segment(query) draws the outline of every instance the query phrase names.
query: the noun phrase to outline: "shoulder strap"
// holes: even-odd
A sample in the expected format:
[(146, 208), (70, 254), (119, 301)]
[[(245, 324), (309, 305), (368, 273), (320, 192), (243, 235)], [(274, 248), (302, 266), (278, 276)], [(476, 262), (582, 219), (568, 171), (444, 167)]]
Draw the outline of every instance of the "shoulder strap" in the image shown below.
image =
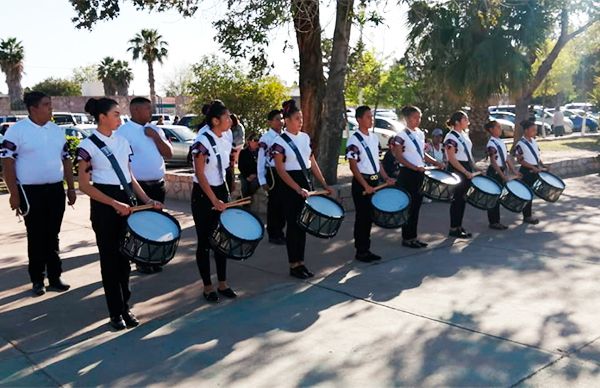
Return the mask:
[(219, 175), (221, 179), (224, 183), (226, 187), (228, 197), (230, 195), (229, 186), (228, 188), (227, 181), (223, 174), (223, 165), (221, 156), (218, 149), (214, 138), (207, 131), (202, 134), (208, 139), (214, 154), (216, 156), (217, 162), (217, 166), (219, 171)]
[(302, 171), (306, 179), (308, 184), (312, 191), (312, 183), (308, 174), (308, 171), (303, 159), (296, 145), (293, 141), (286, 133), (283, 133), (279, 136), (288, 144), (295, 154)]
[(377, 166), (375, 162), (369, 146), (366, 143), (362, 135), (357, 131), (353, 135), (358, 139), (362, 146), (364, 148), (372, 167), (375, 175), (377, 172)]
[(520, 142), (526, 145), (532, 154), (536, 161), (537, 166), (538, 165), (540, 164), (538, 156), (533, 147), (528, 141), (521, 137)]
[(137, 199), (130, 186), (127, 182), (123, 172), (116, 159), (113, 153), (103, 141), (94, 134), (92, 134), (89, 138), (100, 150), (107, 158), (111, 164), (121, 184), (129, 199), (130, 205), (134, 206), (137, 205)]
[(424, 156), (419, 145), (417, 141), (414, 137), (409, 129), (405, 129), (406, 132), (408, 136), (416, 147), (417, 151), (421, 157), (422, 158), (424, 158)]
[(454, 135), (461, 144), (463, 147), (468, 159), (469, 163), (473, 163), (472, 159), (471, 154), (463, 138), (458, 133), (453, 130), (450, 133)]
[(493, 142), (500, 156), (500, 158), (503, 164), (503, 167), (506, 167), (506, 157), (504, 152), (501, 146), (497, 143), (495, 139), (491, 138), (490, 140)]

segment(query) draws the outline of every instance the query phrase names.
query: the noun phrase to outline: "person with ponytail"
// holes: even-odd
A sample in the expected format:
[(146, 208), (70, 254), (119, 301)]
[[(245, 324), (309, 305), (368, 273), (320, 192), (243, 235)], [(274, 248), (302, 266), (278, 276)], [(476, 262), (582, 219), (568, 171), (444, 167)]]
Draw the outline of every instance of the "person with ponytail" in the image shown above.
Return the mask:
[[(120, 244), (125, 232), (127, 216), (131, 213), (131, 206), (135, 205), (136, 197), (147, 204), (153, 204), (156, 209), (162, 209), (162, 203), (152, 200), (143, 190), (131, 172), (130, 159), (133, 151), (125, 138), (114, 132), (121, 124), (119, 107), (116, 101), (108, 98), (93, 98), (86, 101), (85, 110), (94, 117), (98, 126), (91, 136), (81, 142), (77, 151), (79, 163), (79, 189), (90, 197), (90, 217), (99, 250), (102, 281), (109, 312), (111, 326), (117, 330), (138, 326), (139, 322), (129, 308), (131, 293), (129, 286), (130, 266), (129, 259), (120, 252)], [(107, 147), (115, 158), (120, 171), (116, 171), (107, 156), (102, 152), (101, 147)]]
[(217, 270), (218, 286), (216, 292), (211, 280), (209, 236), (213, 233), (218, 224), (220, 212), (226, 209), (225, 204), (229, 199), (230, 193), (226, 178), (226, 169), (229, 165), (229, 158), (232, 147), (232, 142), (225, 134), (231, 127), (230, 113), (226, 106), (218, 99), (203, 108), (206, 117), (205, 126), (198, 134), (191, 148), (194, 170), (194, 183), (192, 193), (191, 205), (198, 241), (196, 253), (196, 261), (203, 283), (203, 296), (208, 302), (215, 303), (219, 301), (219, 294), (228, 298), (237, 298), (236, 293), (227, 285), (226, 270), (226, 256), (214, 250), (214, 256)]
[[(523, 129), (523, 136), (518, 142), (514, 150), (518, 161), (521, 165), (519, 171), (523, 176), (522, 180), (531, 187), (538, 177), (538, 173), (547, 169), (541, 159), (540, 149), (535, 140), (537, 132), (537, 126), (534, 121), (524, 120), (520, 124)], [(532, 217), (532, 200), (523, 208), (523, 222), (535, 225), (539, 223), (538, 219)]]
[(448, 171), (453, 172), (459, 175), (461, 179), (460, 183), (456, 186), (453, 199), (450, 206), (450, 226), (449, 237), (468, 238), (473, 236), (462, 227), (462, 223), (466, 204), (464, 197), (469, 187), (475, 167), (472, 155), (472, 143), (466, 131), (469, 125), (469, 120), (467, 114), (463, 111), (457, 111), (451, 115), (450, 119), (446, 123), (450, 130), (445, 137), (444, 142), (448, 163)]
[[(302, 209), (312, 187), (308, 170), (312, 171), (312, 174), (331, 195), (334, 191), (328, 186), (315, 159), (311, 147), (310, 137), (305, 133), (301, 132), (303, 121), (302, 113), (293, 99), (283, 102), (282, 114), (285, 124), (285, 131), (278, 137), (274, 141), (270, 151), (278, 174), (283, 183), (282, 188), (282, 197), (286, 199), (285, 213), (287, 226), (286, 231), (286, 243), (290, 272), (290, 276), (303, 279), (315, 276), (304, 264), (304, 259), (306, 240), (306, 233), (297, 225), (297, 218)], [(301, 159), (297, 157), (297, 152)]]

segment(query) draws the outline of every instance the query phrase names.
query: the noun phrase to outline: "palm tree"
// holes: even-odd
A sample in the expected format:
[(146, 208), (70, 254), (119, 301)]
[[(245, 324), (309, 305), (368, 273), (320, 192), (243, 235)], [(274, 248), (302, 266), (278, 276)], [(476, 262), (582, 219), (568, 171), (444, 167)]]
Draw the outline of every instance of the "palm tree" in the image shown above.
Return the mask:
[(24, 49), (21, 43), (15, 38), (8, 38), (0, 41), (0, 69), (6, 74), (6, 82), (8, 86), (9, 96), (11, 105), (11, 109), (23, 109), (23, 104), (22, 100), (23, 96), (23, 90), (21, 83), (24, 68), (23, 64), (24, 56)]
[(148, 64), (148, 78), (150, 89), (150, 94), (153, 110), (156, 105), (155, 81), (154, 74), (154, 62), (158, 62), (162, 64), (168, 53), (167, 46), (167, 42), (162, 40), (162, 37), (157, 30), (151, 29), (143, 29), (138, 33), (128, 42), (132, 45), (127, 50), (132, 52), (133, 59), (136, 60), (140, 58)]
[(114, 64), (114, 73), (116, 84), (117, 94), (121, 96), (128, 96), (128, 88), (134, 76), (128, 62), (123, 60), (117, 60)]
[(98, 66), (97, 71), (98, 78), (103, 82), (104, 92), (105, 96), (111, 96), (116, 95), (117, 89), (115, 73), (115, 59), (111, 57), (104, 57)]

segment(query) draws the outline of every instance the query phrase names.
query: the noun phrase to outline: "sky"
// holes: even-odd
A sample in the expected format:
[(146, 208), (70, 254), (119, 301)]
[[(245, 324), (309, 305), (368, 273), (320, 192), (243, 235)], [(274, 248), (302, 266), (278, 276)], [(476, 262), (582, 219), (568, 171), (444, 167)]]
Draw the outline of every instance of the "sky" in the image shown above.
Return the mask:
[[(110, 56), (128, 61), (135, 77), (129, 89), (130, 94), (148, 94), (147, 67), (142, 61), (132, 61), (131, 53), (127, 52), (128, 40), (143, 28), (156, 28), (168, 43), (169, 55), (162, 65), (155, 66), (155, 76), (158, 95), (162, 93), (164, 84), (179, 71), (196, 62), (204, 55), (211, 54), (225, 56), (214, 39), (216, 32), (211, 24), (227, 11), (223, 0), (203, 0), (195, 16), (185, 19), (175, 11), (150, 13), (136, 10), (129, 2), (122, 3), (120, 15), (115, 19), (96, 23), (92, 31), (76, 29), (71, 19), (76, 15), (68, 0), (0, 0), (0, 39), (15, 37), (22, 42), (25, 52), (23, 87), (31, 86), (47, 78), (71, 78), (74, 68), (99, 63), (103, 57)], [(389, 0), (378, 7), (385, 18), (384, 25), (365, 28), (363, 39), (369, 48), (374, 48), (379, 58), (389, 63), (402, 56), (406, 47), (407, 29), (405, 23), (406, 9), (393, 0)], [(274, 31), (268, 50), (269, 60), (274, 62), (273, 74), (278, 75), (288, 86), (297, 80), (297, 73), (294, 67), (294, 59), (298, 58), (296, 48), (282, 52), (285, 40), (296, 44), (292, 27), (285, 27)], [(335, 20), (333, 0), (322, 1), (321, 22), (327, 36), (332, 36)], [(0, 93), (7, 93), (4, 74), (0, 72)], [(358, 28), (353, 28), (351, 41), (355, 42), (358, 38)]]

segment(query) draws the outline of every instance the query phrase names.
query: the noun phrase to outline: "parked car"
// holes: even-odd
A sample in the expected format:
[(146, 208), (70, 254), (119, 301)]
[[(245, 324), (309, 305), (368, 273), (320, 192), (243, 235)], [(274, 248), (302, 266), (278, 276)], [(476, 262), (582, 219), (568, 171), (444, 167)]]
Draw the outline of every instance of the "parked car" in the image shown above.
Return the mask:
[(398, 117), (394, 110), (388, 109), (376, 109), (374, 112), (374, 116), (377, 118), (385, 118), (398, 121)]
[(173, 147), (173, 158), (164, 161), (168, 164), (191, 165), (191, 157), (190, 148), (196, 136), (196, 135), (189, 127), (178, 125), (158, 125), (164, 131), (167, 138), (171, 143)]
[(589, 103), (583, 103), (573, 102), (575, 103), (571, 103), (565, 104), (563, 108), (569, 110), (575, 110), (577, 109), (582, 110), (589, 113), (593, 110), (593, 104)]
[(375, 120), (375, 128), (379, 128), (386, 129), (393, 131), (396, 134), (406, 128), (405, 124), (395, 119), (390, 118), (386, 117), (376, 117)]
[(66, 136), (72, 136), (82, 140), (90, 136), (91, 134), (91, 130), (89, 130), (73, 126), (69, 126), (71, 127), (64, 127)]
[(493, 120), (497, 121), (500, 125), (502, 130), (501, 137), (504, 138), (510, 138), (514, 137), (514, 129), (515, 125), (512, 121), (496, 117), (495, 117), (492, 112), (489, 117), (489, 120)]
[(18, 121), (27, 117), (27, 115), (6, 115), (4, 116), (0, 116), (0, 123), (13, 123)]
[(0, 124), (0, 134), (3, 135), (4, 135), (9, 127), (15, 124), (15, 122), (5, 122)]
[[(377, 118), (375, 127), (371, 130), (378, 136), (379, 144), (379, 148), (382, 150), (387, 150), (388, 146), (389, 139), (396, 136), (397, 132), (391, 129), (387, 128), (382, 128), (377, 126)], [(358, 130), (358, 123), (355, 118), (348, 117), (347, 124), (347, 129), (348, 130), (344, 131), (343, 138), (347, 140), (351, 136)]]
[(488, 109), (489, 113), (498, 111), (515, 113), (516, 110), (515, 105), (497, 105), (495, 106), (489, 106)]
[(592, 117), (587, 117), (588, 115), (586, 111), (579, 109), (564, 109), (563, 111), (564, 115), (572, 121), (573, 125), (573, 131), (580, 132), (582, 128), (584, 116), (586, 116), (585, 121), (587, 130), (594, 132), (598, 130), (598, 121)]
[[(542, 113), (540, 109), (536, 113), (536, 117), (541, 121), (548, 125), (552, 126), (553, 118), (554, 113), (555, 109), (547, 109)], [(573, 123), (565, 113), (564, 118), (564, 126), (565, 134), (569, 134), (573, 132)]]
[(160, 117), (161, 119), (161, 116), (163, 120), (163, 124), (168, 125), (172, 125), (173, 121), (173, 117), (171, 115), (167, 114), (164, 114), (160, 113), (162, 114), (153, 114), (151, 118), (151, 123), (156, 124)]
[[(515, 125), (516, 116), (514, 113), (506, 111), (494, 111), (490, 114), (497, 119), (502, 119), (510, 121)], [(540, 120), (536, 120), (535, 122), (538, 128), (538, 135), (542, 135), (542, 126), (545, 130), (545, 134), (551, 134), (552, 130), (551, 125)], [(513, 135), (514, 137), (514, 132)]]
[(199, 116), (198, 115), (192, 114), (186, 114), (181, 118), (177, 124), (178, 125), (185, 126), (191, 129), (195, 129), (194, 128), (195, 119)]

